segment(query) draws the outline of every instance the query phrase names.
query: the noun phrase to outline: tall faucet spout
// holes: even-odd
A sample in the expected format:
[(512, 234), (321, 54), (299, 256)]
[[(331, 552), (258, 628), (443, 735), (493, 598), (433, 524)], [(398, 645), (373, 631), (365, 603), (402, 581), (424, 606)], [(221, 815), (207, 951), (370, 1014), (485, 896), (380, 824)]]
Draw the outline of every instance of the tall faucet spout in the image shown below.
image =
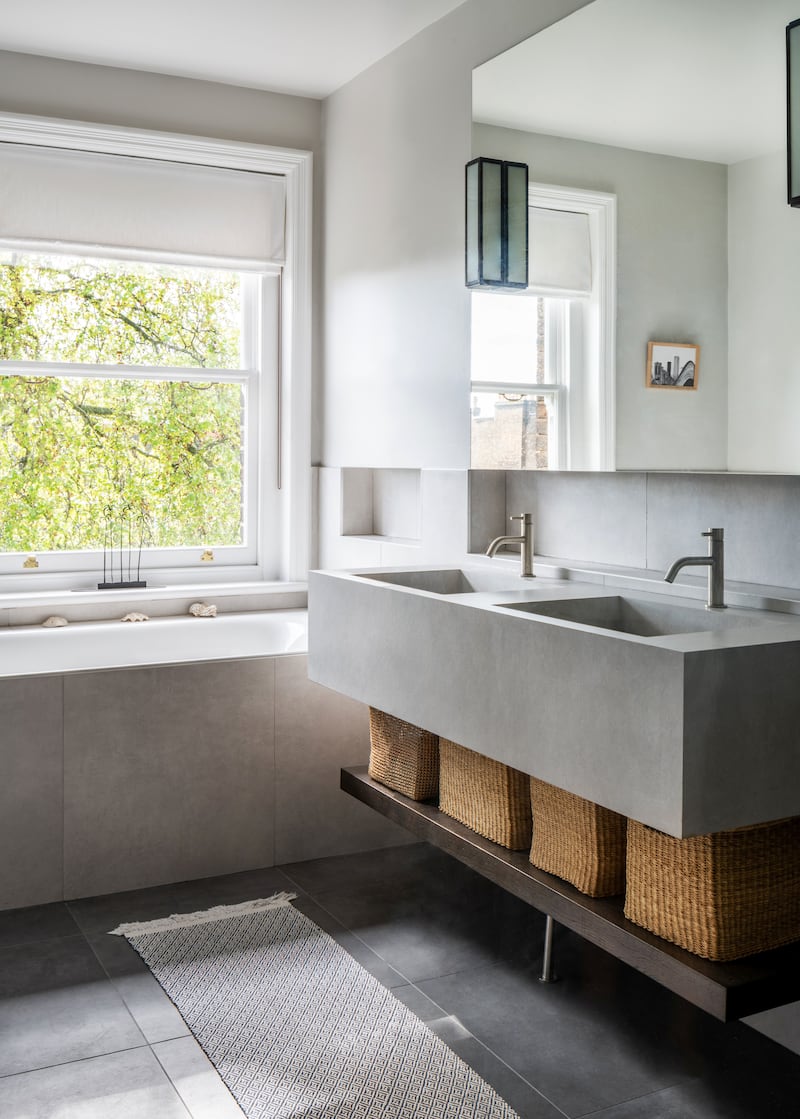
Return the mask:
[(518, 520), (522, 522), (522, 534), (518, 536), (500, 536), (491, 541), (486, 552), (487, 557), (493, 557), (500, 548), (509, 545), (519, 544), (521, 560), (521, 578), (535, 578), (533, 570), (534, 545), (533, 540), (533, 514), (527, 513), (519, 516), (512, 516), (511, 520)]
[(670, 567), (664, 577), (665, 581), (672, 583), (680, 570), (687, 566), (704, 566), (708, 568), (708, 588), (707, 609), (724, 609), (724, 530), (720, 528), (712, 528), (701, 534), (709, 540), (709, 553), (704, 556), (687, 556), (677, 559)]
[(712, 562), (711, 558), (707, 556), (688, 556), (677, 559), (670, 567), (664, 577), (665, 581), (672, 583), (681, 569), (686, 566), (710, 566)]

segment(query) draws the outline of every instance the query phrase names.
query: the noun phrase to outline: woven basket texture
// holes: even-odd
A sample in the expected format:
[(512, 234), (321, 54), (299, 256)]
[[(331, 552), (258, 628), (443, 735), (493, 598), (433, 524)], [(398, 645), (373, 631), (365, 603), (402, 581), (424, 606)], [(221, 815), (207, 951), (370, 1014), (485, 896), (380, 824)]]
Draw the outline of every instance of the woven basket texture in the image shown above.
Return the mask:
[(403, 720), (370, 707), (370, 758), (368, 772), (374, 780), (415, 800), (426, 800), (437, 797), (439, 785), (439, 740), (437, 736)]
[(533, 837), (530, 856), (531, 864), (571, 883), (580, 891), (590, 896), (601, 897), (622, 894), (625, 888), (626, 831), (627, 821), (625, 817), (590, 801), (531, 776), (530, 788), (533, 816)]
[(531, 839), (531, 814), (528, 775), (443, 738), (440, 741), (440, 788), (439, 807), (441, 811), (456, 819), (477, 833), (508, 849), (521, 850), (529, 847)]
[(626, 918), (701, 957), (719, 961), (734, 960), (800, 939), (800, 817), (679, 840), (636, 822), (628, 822)]

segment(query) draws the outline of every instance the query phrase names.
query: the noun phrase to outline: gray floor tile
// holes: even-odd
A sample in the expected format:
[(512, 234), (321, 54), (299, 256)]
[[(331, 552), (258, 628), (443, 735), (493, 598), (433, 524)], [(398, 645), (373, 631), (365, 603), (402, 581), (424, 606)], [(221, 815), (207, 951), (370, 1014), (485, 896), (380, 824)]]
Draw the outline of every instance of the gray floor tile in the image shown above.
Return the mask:
[[(447, 857), (421, 844), (270, 869), (0, 914), (0, 1116), (4, 1119), (173, 1119), (231, 1119), (242, 1114), (165, 994), (128, 942), (105, 931), (119, 923), (247, 900), (285, 889), (300, 893), (295, 903), (435, 1031), (512, 1105), (522, 1119), (591, 1116), (604, 1119), (796, 1119), (800, 1057), (742, 1023), (721, 1025), (560, 926), (556, 928), (555, 957), (560, 982), (549, 987), (537, 983), (543, 917)], [(792, 1033), (795, 1015), (790, 1007), (778, 1025)], [(89, 939), (75, 933), (76, 921)]]
[(89, 944), (146, 1040), (151, 1044), (187, 1035), (190, 1031), (174, 1005), (139, 955), (123, 937), (98, 934), (89, 938)]
[(745, 1068), (740, 1075), (691, 1080), (592, 1114), (582, 1119), (796, 1119), (800, 1109), (797, 1093), (797, 1081), (778, 1084), (754, 1080)]
[(5, 1119), (189, 1119), (189, 1112), (151, 1051), (147, 1047), (57, 1066), (0, 1079), (0, 1114)]
[(307, 916), (342, 946), (368, 972), (387, 988), (393, 988), (407, 984), (407, 979), (393, 968), (353, 933), (348, 930), (334, 917), (311, 898), (301, 895), (294, 903), (294, 907)]
[(67, 903), (70, 912), (84, 933), (90, 935), (108, 931), (121, 923), (152, 919), (169, 915), (176, 912), (190, 912), (221, 904), (231, 904), (269, 895), (278, 891), (293, 889), (293, 885), (277, 867), (228, 875), (76, 900)]
[(83, 937), (75, 936), (8, 948), (0, 952), (0, 1050), (0, 1077), (143, 1045), (144, 1038)]
[(563, 978), (554, 985), (540, 985), (534, 972), (503, 965), (450, 975), (419, 984), (423, 991), (461, 1021), (483, 1043), (566, 1114), (580, 1116), (671, 1085), (702, 1070), (710, 1058), (716, 1023), (601, 954), (595, 961), (595, 974), (588, 974), (562, 951), (559, 969)]
[(429, 1029), (448, 1045), (452, 1047), (454, 1043), (465, 1041), (473, 1036), (455, 1015), (446, 1015), (428, 1020), (427, 1024)]
[(0, 911), (0, 949), (17, 944), (35, 942), (41, 940), (74, 935), (80, 931), (64, 902), (58, 902), (50, 904), (19, 909)]
[[(311, 882), (302, 873), (297, 876), (321, 905), (399, 972), (413, 982), (510, 959), (532, 963), (541, 953), (544, 918), (515, 898), (449, 858), (433, 859), (416, 855), (404, 868), (398, 859), (391, 874), (368, 876), (363, 872), (365, 859), (350, 882), (338, 880), (334, 875), (324, 889), (325, 875), (315, 873)], [(294, 877), (294, 867), (286, 871)]]
[(452, 860), (424, 842), (410, 846), (394, 847), (351, 855), (324, 858), (285, 864), (280, 868), (296, 883), (311, 894), (315, 894), (342, 886), (362, 886), (366, 888), (397, 875), (405, 877), (416, 870), (420, 874), (440, 868)]
[(159, 1043), (153, 1047), (153, 1051), (194, 1119), (240, 1119), (243, 1113), (203, 1051), (192, 1036)]
[(394, 988), (393, 993), (396, 998), (405, 1005), (422, 1021), (428, 1022), (445, 1016), (445, 1011), (415, 986), (408, 984), (407, 985)]
[(745, 1020), (748, 1025), (796, 1053), (800, 1055), (800, 1002), (795, 1002), (784, 1006), (751, 1016)]
[(475, 1038), (470, 1038), (449, 1043), (451, 1048), (492, 1087), (516, 1112), (521, 1119), (563, 1119), (563, 1113)]

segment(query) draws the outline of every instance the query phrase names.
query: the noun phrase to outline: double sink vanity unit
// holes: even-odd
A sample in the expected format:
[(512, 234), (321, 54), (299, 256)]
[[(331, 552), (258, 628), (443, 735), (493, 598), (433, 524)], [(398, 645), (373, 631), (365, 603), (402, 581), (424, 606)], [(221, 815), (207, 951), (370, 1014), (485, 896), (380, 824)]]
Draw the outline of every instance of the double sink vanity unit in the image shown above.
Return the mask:
[[(310, 677), (317, 682), (678, 839), (800, 816), (800, 614), (796, 602), (774, 603), (775, 610), (738, 604), (708, 609), (695, 586), (676, 589), (661, 581), (559, 567), (556, 561), (537, 560), (535, 578), (524, 578), (510, 565), (478, 557), (466, 567), (380, 569), (313, 573), (310, 582)], [(371, 780), (363, 768), (342, 772), (342, 788), (427, 841), (438, 845), (546, 913), (721, 1019), (736, 1018), (800, 998), (800, 945), (792, 945), (728, 964), (703, 960), (634, 925), (623, 916), (621, 898), (593, 899), (531, 865), (525, 852), (508, 852), (440, 813), (433, 804), (413, 802)]]

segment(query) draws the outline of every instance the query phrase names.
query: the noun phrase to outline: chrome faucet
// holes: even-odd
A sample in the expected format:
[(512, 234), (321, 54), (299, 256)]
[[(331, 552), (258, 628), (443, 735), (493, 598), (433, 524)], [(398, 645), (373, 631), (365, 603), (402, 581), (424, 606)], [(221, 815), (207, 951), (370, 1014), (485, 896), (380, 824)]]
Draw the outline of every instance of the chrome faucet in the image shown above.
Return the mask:
[(486, 552), (487, 557), (493, 557), (501, 547), (514, 544), (520, 544), (521, 564), (521, 576), (527, 578), (535, 577), (533, 569), (534, 543), (533, 516), (530, 512), (522, 515), (509, 517), (511, 521), (517, 520), (522, 522), (522, 534), (518, 536), (501, 536), (494, 539), (489, 545)]
[(678, 559), (670, 567), (664, 577), (665, 581), (672, 583), (680, 570), (686, 566), (708, 566), (708, 594), (707, 609), (725, 609), (724, 594), (724, 528), (712, 528), (701, 534), (709, 539), (708, 556), (689, 556)]

